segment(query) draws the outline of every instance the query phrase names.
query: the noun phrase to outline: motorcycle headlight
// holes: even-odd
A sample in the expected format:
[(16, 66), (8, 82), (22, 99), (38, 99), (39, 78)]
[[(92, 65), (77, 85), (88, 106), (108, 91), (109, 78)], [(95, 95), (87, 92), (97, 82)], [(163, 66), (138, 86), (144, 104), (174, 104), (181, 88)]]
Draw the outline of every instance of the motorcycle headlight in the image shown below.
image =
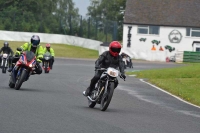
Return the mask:
[(119, 73), (118, 70), (117, 70), (113, 68), (108, 68), (107, 71), (108, 75), (110, 75), (112, 77), (117, 77)]
[(33, 67), (32, 63), (31, 65), (30, 63), (29, 67)]
[(45, 57), (46, 60), (50, 59), (48, 58), (50, 57)]

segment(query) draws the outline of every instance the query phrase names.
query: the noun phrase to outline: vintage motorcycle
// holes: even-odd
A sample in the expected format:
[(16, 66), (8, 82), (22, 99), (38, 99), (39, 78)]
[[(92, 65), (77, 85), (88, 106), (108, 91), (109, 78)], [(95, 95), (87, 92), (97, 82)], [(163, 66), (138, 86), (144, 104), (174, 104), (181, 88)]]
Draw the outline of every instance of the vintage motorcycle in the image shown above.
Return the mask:
[(45, 73), (49, 73), (50, 69), (51, 58), (52, 58), (51, 54), (48, 52), (47, 51), (44, 55), (42, 60), (44, 64), (43, 68)]
[[(88, 97), (87, 95), (88, 100), (88, 104), (90, 108), (93, 108), (96, 104), (100, 104), (100, 109), (101, 111), (105, 111), (108, 107), (112, 98), (114, 91), (115, 87), (115, 83), (117, 79), (118, 75), (119, 76), (125, 81), (125, 79), (121, 76), (120, 72), (117, 69), (110, 67), (106, 69), (104, 68), (99, 69), (97, 70), (104, 71), (101, 76), (94, 89)], [(85, 93), (84, 91), (83, 93)]]
[[(16, 63), (15, 66), (11, 72), (10, 76), (9, 85), (10, 88), (16, 88), (14, 89), (19, 90), (23, 82), (27, 81), (32, 73), (34, 72), (36, 63), (36, 58), (35, 54), (31, 51), (23, 51), (19, 59)], [(18, 51), (22, 51), (22, 49), (21, 48), (17, 48)]]
[(1, 66), (2, 70), (2, 73), (6, 73), (6, 71), (8, 67), (8, 63), (9, 55), (5, 53), (2, 55), (2, 58)]

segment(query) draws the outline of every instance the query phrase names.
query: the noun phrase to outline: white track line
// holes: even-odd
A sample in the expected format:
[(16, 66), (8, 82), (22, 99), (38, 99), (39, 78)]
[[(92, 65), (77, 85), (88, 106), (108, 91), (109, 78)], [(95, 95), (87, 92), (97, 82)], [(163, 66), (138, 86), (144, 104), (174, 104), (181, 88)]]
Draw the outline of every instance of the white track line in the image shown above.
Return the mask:
[(166, 91), (152, 84), (147, 82), (142, 79), (140, 79), (140, 81), (145, 83), (163, 92), (174, 97), (175, 98), (187, 104), (191, 105), (200, 109), (200, 106), (195, 105), (184, 100)]

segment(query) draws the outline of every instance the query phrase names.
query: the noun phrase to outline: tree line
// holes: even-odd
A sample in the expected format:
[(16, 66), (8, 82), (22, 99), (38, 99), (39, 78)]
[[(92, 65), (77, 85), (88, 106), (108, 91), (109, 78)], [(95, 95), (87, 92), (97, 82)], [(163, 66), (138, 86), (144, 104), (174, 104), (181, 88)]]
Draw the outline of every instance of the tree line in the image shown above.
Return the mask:
[(122, 38), (122, 26), (123, 16), (120, 12), (120, 7), (125, 7), (126, 0), (90, 0), (91, 4), (88, 8), (88, 12), (87, 16), (80, 16), (78, 8), (75, 8), (75, 4), (74, 4), (73, 0), (42, 0), (38, 1), (34, 0), (9, 0), (5, 1), (0, 1), (0, 30), (18, 31), (33, 32), (49, 33), (60, 34), (77, 35), (82, 37), (94, 39), (104, 41), (112, 40), (116, 32), (117, 38), (120, 39)]

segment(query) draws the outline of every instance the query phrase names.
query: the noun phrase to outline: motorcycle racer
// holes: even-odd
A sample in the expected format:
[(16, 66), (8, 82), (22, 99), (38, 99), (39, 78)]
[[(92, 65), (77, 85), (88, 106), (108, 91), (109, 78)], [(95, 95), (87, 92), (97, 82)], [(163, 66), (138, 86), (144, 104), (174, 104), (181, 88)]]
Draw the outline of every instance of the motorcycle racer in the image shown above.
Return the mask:
[[(20, 47), (22, 50), (23, 51), (33, 51), (31, 52), (35, 53), (37, 60), (36, 64), (35, 69), (36, 74), (40, 74), (42, 73), (42, 69), (39, 63), (43, 62), (39, 59), (42, 59), (43, 57), (44, 51), (43, 53), (43, 48), (40, 44), (40, 39), (38, 35), (33, 35), (30, 40), (31, 41), (24, 44)], [(22, 52), (17, 50), (15, 56), (12, 60), (12, 63), (16, 63), (19, 59), (21, 53)], [(11, 72), (14, 66), (12, 65), (9, 69), (8, 71)]]
[[(53, 49), (49, 43), (47, 43), (45, 48), (44, 49), (44, 53), (49, 52), (50, 53), (52, 57), (51, 56), (50, 66), (49, 66), (51, 70), (53, 68), (54, 58), (55, 54)], [(44, 62), (43, 65), (41, 66), (44, 66)]]
[[(9, 55), (10, 55), (8, 59), (9, 64), (8, 62), (8, 64), (10, 68), (12, 60), (13, 53), (12, 49), (9, 47), (9, 43), (8, 42), (4, 42), (3, 46), (0, 50), (0, 54), (1, 54), (2, 51), (4, 55), (4, 53), (5, 53)], [(1, 65), (2, 59), (2, 55), (0, 55), (0, 61), (0, 65)], [(2, 66), (0, 66), (0, 67), (1, 67)]]
[[(124, 67), (123, 63), (122, 58), (119, 54), (121, 50), (121, 45), (118, 41), (114, 41), (110, 43), (109, 47), (109, 51), (106, 51), (100, 55), (98, 59), (96, 60), (95, 65), (95, 74), (93, 78), (92, 78), (89, 86), (86, 90), (86, 91), (83, 92), (84, 96), (86, 96), (90, 95), (90, 94), (95, 87), (95, 85), (100, 78), (101, 75), (103, 71), (99, 71), (96, 69), (105, 68), (111, 67), (115, 68), (118, 68), (119, 66), (119, 69), (123, 78), (125, 79), (126, 77), (124, 73)], [(118, 83), (118, 81), (116, 81), (115, 85), (115, 89), (117, 87)]]

